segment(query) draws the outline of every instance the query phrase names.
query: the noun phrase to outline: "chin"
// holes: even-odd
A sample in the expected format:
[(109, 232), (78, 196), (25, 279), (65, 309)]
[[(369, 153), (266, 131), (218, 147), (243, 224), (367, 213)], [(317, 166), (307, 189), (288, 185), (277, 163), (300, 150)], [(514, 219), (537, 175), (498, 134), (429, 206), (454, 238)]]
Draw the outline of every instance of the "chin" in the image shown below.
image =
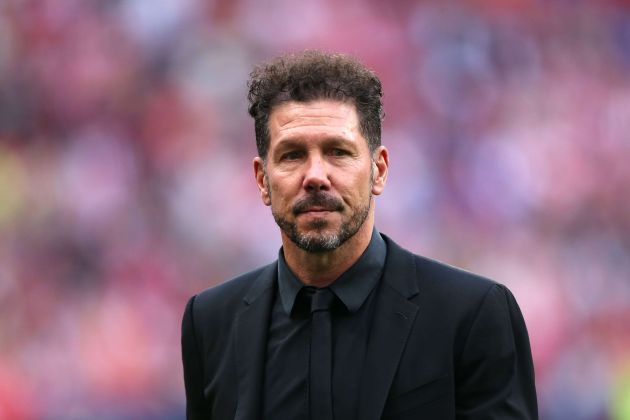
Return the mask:
[(314, 253), (334, 251), (343, 243), (338, 232), (332, 232), (328, 231), (326, 232), (302, 232), (292, 239), (295, 244), (300, 248), (306, 251)]

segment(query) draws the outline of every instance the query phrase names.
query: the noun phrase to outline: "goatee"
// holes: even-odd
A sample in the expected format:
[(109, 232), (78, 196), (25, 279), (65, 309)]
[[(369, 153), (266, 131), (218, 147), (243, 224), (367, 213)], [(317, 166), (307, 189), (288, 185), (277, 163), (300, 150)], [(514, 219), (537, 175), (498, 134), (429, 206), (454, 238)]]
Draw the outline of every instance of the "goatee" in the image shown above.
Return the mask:
[[(272, 209), (272, 213), (276, 222), (285, 235), (300, 248), (308, 252), (317, 253), (335, 250), (345, 242), (356, 234), (368, 217), (371, 204), (371, 192), (366, 205), (356, 209), (348, 221), (343, 222), (337, 231), (331, 232), (325, 232), (330, 222), (320, 217), (309, 222), (309, 232), (304, 232), (299, 230), (295, 221), (290, 221)], [(344, 211), (344, 205), (339, 199), (325, 192), (315, 192), (296, 202), (291, 211), (296, 216), (312, 207), (330, 211)]]

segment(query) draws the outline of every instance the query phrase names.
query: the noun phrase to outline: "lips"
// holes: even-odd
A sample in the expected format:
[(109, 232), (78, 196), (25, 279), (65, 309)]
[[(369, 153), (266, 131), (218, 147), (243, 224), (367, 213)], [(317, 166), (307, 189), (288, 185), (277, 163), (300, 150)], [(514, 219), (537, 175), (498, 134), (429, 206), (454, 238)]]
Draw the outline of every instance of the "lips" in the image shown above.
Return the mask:
[(300, 212), (301, 213), (317, 213), (335, 211), (335, 209), (331, 208), (314, 207), (312, 207), (314, 208), (308, 208)]

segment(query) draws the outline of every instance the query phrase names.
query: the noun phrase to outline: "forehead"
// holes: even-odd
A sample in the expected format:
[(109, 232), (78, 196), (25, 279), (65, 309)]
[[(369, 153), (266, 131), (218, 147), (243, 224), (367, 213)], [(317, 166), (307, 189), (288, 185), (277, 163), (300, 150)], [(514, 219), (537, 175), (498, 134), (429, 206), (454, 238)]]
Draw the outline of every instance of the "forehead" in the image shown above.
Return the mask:
[(346, 102), (331, 100), (314, 100), (316, 101), (304, 102), (288, 101), (275, 106), (270, 114), (269, 123), (270, 136), (272, 142), (281, 140), (287, 137), (297, 138), (316, 136), (331, 136), (352, 139), (356, 136), (360, 136), (358, 116), (354, 104)]

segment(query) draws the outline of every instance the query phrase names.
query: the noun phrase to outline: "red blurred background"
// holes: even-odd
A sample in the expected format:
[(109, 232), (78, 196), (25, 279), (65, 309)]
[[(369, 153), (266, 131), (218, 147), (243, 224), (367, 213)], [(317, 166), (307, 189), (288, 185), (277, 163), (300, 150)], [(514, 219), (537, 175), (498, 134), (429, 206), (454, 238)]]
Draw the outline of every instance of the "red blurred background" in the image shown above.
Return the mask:
[(246, 112), (246, 81), (253, 64), (283, 52), (315, 47), (354, 54), (379, 73), (384, 83), (386, 116), (382, 141), (390, 149), (391, 171), (385, 194), (377, 200), (377, 228), (414, 251), (494, 278), (512, 288), (524, 312), (532, 341), (542, 419), (630, 419), (630, 89), (630, 6), (625, 1), (375, 1), (315, 2), (235, 0), (5, 0), (0, 3), (0, 419), (183, 419), (183, 384), (179, 350), (179, 325), (185, 301), (191, 294), (274, 259), (280, 244), (276, 226), (256, 190), (251, 162), (255, 154), (253, 124)]

